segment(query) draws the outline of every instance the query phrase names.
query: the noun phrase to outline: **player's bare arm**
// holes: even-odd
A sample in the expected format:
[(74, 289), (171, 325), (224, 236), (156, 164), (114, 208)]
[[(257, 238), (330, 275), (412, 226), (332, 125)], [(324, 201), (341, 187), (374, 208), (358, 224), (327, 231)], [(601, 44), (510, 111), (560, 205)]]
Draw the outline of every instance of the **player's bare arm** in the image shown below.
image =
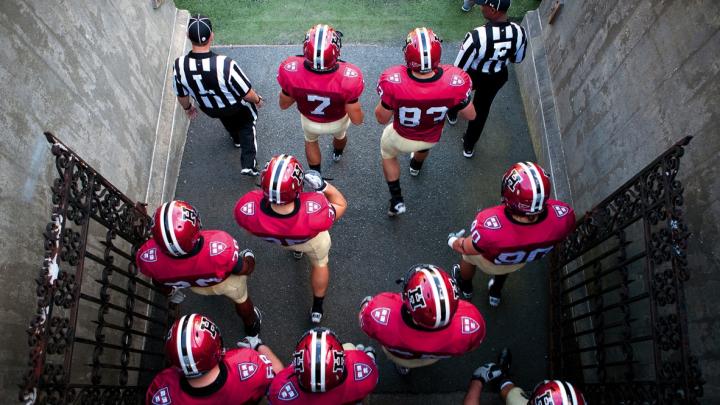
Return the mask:
[(281, 90), (279, 94), (279, 106), (281, 110), (285, 110), (289, 108), (295, 103), (295, 99), (284, 92), (286, 91)]
[(257, 348), (257, 352), (266, 357), (271, 362), (274, 373), (277, 374), (284, 369), (284, 365), (280, 360), (270, 348), (264, 344), (260, 344)]
[(347, 203), (345, 198), (341, 192), (331, 184), (328, 183), (327, 186), (323, 192), (325, 196), (334, 208), (335, 210), (335, 216), (336, 220), (343, 216), (347, 208)]
[(377, 122), (383, 125), (388, 124), (391, 120), (393, 116), (393, 111), (388, 109), (383, 106), (382, 102), (379, 102), (375, 109), (375, 114)]
[(463, 109), (459, 111), (458, 115), (462, 118), (469, 121), (474, 120), (476, 117), (476, 112), (473, 104), (472, 103), (468, 103), (468, 105), (463, 108)]
[(364, 112), (362, 111), (361, 104), (358, 99), (355, 102), (346, 104), (345, 106), (345, 110), (347, 113), (350, 120), (354, 125), (358, 126), (362, 124), (364, 120)]
[(457, 238), (453, 243), (452, 246), (453, 250), (459, 253), (467, 255), (477, 255), (482, 253), (476, 249), (472, 242), (471, 238), (466, 237)]

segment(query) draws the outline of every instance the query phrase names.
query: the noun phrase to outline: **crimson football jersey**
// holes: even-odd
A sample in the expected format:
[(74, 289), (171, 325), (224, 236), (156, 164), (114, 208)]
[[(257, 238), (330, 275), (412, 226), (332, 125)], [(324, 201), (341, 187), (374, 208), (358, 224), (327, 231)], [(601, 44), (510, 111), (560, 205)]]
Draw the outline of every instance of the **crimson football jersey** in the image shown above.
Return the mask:
[(221, 371), (215, 383), (203, 388), (194, 388), (190, 386), (180, 370), (173, 367), (167, 368), (156, 375), (146, 393), (146, 405), (161, 405), (180, 404), (184, 405), (237, 404), (255, 404), (264, 396), (274, 377), (270, 360), (256, 351), (251, 349), (242, 348), (230, 350), (225, 354), (223, 361), (219, 363)]
[(447, 113), (449, 109), (465, 107), (470, 101), (472, 85), (471, 79), (465, 71), (454, 66), (448, 65), (441, 65), (434, 77), (426, 79), (418, 79), (411, 75), (407, 67), (403, 66), (394, 66), (384, 71), (380, 76), (377, 89), (384, 107), (394, 111), (393, 127), (397, 133), (408, 139), (434, 143), (439, 142)]
[(564, 239), (573, 229), (575, 221), (574, 211), (569, 205), (561, 201), (549, 199), (547, 203), (547, 208), (540, 216), (538, 222), (528, 224), (519, 222), (513, 219), (507, 211), (505, 205), (500, 205), (480, 211), (470, 226), (470, 236), (476, 249), (488, 260), (498, 265), (509, 265), (529, 262), (540, 259), (553, 249), (554, 245)]
[(136, 254), (136, 262), (141, 272), (157, 282), (169, 287), (184, 288), (194, 286), (205, 287), (217, 284), (225, 280), (232, 272), (238, 260), (239, 248), (237, 241), (224, 231), (212, 230), (204, 230), (200, 233), (203, 240), (203, 246), (199, 252), (191, 256), (183, 258), (166, 255), (157, 244), (154, 239), (150, 239), (143, 244)]
[(295, 207), (294, 211), (286, 215), (279, 214), (272, 211), (269, 201), (265, 199), (261, 190), (253, 190), (239, 199), (234, 209), (234, 215), (238, 225), (254, 235), (273, 243), (289, 246), (306, 242), (318, 234), (331, 228), (335, 219), (335, 209), (321, 192), (301, 192), (295, 202)]
[(443, 328), (434, 330), (422, 329), (408, 325), (403, 319), (401, 294), (385, 292), (374, 297), (361, 311), (359, 317), (361, 329), (370, 337), (381, 343), (389, 352), (398, 357), (406, 359), (431, 358), (441, 358), (462, 355), (477, 348), (482, 342), (486, 333), (485, 321), (476, 307), (464, 300), (460, 300), (456, 311), (449, 325)]
[(293, 56), (282, 62), (279, 68), (277, 78), (283, 92), (295, 99), (299, 112), (311, 121), (323, 123), (337, 121), (346, 115), (345, 105), (358, 100), (364, 89), (364, 83), (362, 73), (357, 66), (339, 60), (335, 69), (327, 72), (316, 72), (309, 69), (305, 66), (303, 57)]
[(348, 375), (342, 384), (324, 393), (315, 393), (304, 391), (299, 385), (297, 376), (295, 375), (293, 366), (287, 367), (276, 376), (271, 385), (268, 392), (269, 403), (275, 405), (279, 404), (308, 405), (334, 405), (359, 403), (373, 391), (378, 381), (378, 371), (374, 362), (365, 352), (358, 350), (345, 350), (345, 364)]

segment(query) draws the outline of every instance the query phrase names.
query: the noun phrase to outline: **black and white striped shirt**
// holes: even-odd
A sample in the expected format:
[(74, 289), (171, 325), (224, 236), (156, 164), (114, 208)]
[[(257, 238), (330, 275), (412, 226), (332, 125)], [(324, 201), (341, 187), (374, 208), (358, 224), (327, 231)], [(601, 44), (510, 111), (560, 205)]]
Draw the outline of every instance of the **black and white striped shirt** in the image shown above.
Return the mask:
[(524, 59), (526, 46), (526, 35), (524, 29), (516, 23), (510, 22), (503, 22), (497, 23), (489, 22), (483, 26), (475, 28), (466, 34), (454, 65), (466, 71), (472, 70), (488, 74), (498, 73), (505, 69), (509, 62), (520, 63)]
[(174, 66), (174, 91), (178, 97), (191, 96), (196, 100), (201, 109), (210, 115), (244, 106), (255, 112), (255, 105), (242, 99), (252, 88), (250, 82), (235, 61), (224, 55), (217, 55), (212, 52), (202, 53), (195, 53), (191, 52), (186, 55), (176, 59)]

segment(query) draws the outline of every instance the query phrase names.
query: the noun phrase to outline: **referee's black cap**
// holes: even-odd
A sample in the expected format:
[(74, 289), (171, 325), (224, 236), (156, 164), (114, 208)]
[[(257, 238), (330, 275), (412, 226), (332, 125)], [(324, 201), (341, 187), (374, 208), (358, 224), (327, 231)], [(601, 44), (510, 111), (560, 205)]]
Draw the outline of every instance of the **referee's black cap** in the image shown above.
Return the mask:
[(511, 4), (511, 0), (484, 0), (483, 4), (491, 7), (499, 11), (503, 12), (507, 12)]
[(199, 44), (205, 44), (210, 38), (212, 31), (212, 24), (210, 20), (207, 16), (197, 14), (191, 16), (189, 20), (188, 29), (188, 36), (190, 40), (194, 43)]

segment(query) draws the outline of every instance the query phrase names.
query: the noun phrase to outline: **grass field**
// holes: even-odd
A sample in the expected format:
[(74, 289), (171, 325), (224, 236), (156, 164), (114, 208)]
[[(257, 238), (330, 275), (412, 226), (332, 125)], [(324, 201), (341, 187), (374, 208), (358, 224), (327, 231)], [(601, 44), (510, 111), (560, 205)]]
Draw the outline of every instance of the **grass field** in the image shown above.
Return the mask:
[[(468, 14), (461, 11), (462, 0), (275, 0), (175, 0), (176, 7), (195, 13), (201, 13), (211, 17), (216, 37), (215, 44), (295, 44), (304, 40), (304, 32), (312, 25), (321, 22), (331, 24), (344, 33), (344, 41), (358, 43), (402, 43), (405, 35), (411, 28), (418, 26), (429, 26), (446, 41), (459, 41), (470, 28), (485, 23), (478, 5)], [(520, 20), (527, 11), (538, 7), (540, 0), (513, 0), (509, 13), (511, 19)]]

